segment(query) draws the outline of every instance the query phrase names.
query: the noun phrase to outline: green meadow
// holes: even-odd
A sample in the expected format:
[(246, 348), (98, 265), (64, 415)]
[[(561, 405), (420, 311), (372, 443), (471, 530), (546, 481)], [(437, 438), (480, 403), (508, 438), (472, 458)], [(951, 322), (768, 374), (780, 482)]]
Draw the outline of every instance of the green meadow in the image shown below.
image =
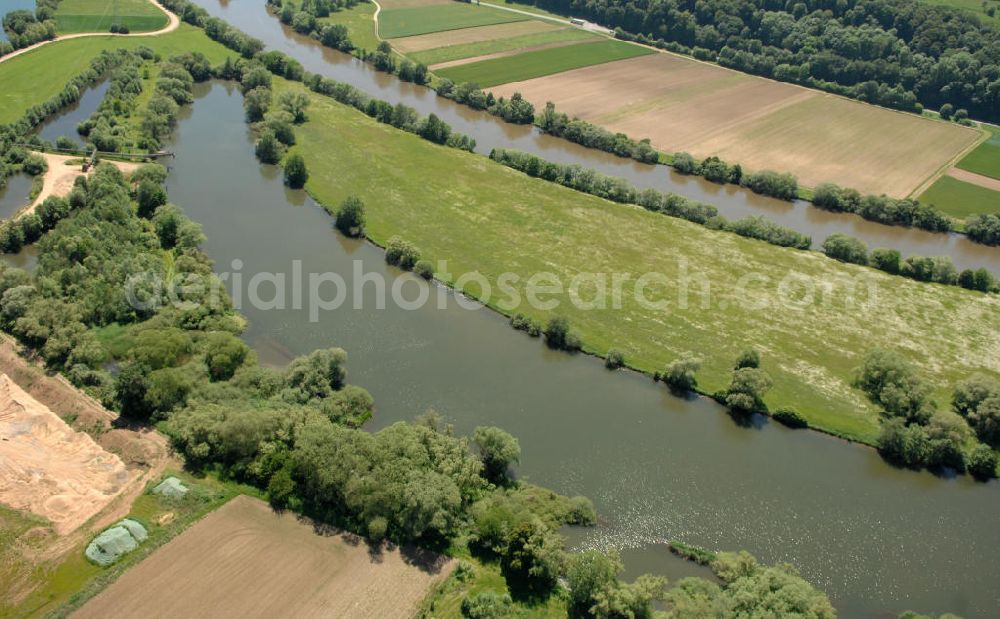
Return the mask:
[(133, 33), (159, 30), (167, 25), (168, 17), (149, 0), (61, 0), (56, 13), (56, 25), (59, 33), (100, 32), (109, 31), (112, 25), (124, 25)]
[(379, 16), (379, 36), (384, 39), (389, 39), (464, 28), (528, 20), (530, 16), (512, 12), (465, 3), (452, 3), (411, 8), (393, 9), (381, 12)]
[[(585, 309), (569, 303), (568, 291), (547, 296), (560, 303), (555, 310), (505, 306), (494, 296), (487, 301), (502, 313), (520, 312), (544, 322), (554, 315), (564, 315), (581, 335), (587, 352), (603, 354), (613, 347), (624, 350), (628, 365), (649, 373), (691, 350), (705, 359), (698, 375), (700, 390), (711, 393), (727, 387), (734, 358), (747, 346), (757, 347), (776, 385), (765, 399), (771, 408), (794, 407), (816, 428), (871, 443), (879, 430), (876, 409), (850, 384), (865, 352), (878, 345), (904, 351), (935, 384), (940, 402), (946, 402), (953, 384), (981, 367), (1000, 373), (1000, 298), (950, 287), (922, 283), (827, 259), (821, 253), (785, 249), (586, 195), (510, 170), (483, 157), (437, 145), (379, 123), (328, 98), (310, 93), (309, 122), (297, 131), (297, 150), (306, 158), (310, 173), (307, 189), (329, 209), (353, 194), (366, 203), (369, 237), (381, 245), (396, 234), (418, 246), (429, 261), (447, 260), (449, 274), (479, 272), (496, 291), (499, 275), (512, 272), (519, 278), (512, 286), (525, 298), (528, 278), (537, 273), (554, 273), (566, 288), (578, 273), (631, 273), (624, 286), (621, 307)], [(650, 272), (664, 276), (643, 287), (637, 277)], [(471, 283), (463, 289), (477, 298), (484, 292)], [(590, 284), (581, 284), (579, 297), (591, 299)], [(277, 79), (275, 89), (304, 89)]]
[(1000, 211), (1000, 192), (945, 175), (936, 181), (918, 198), (922, 202), (933, 205), (942, 211), (956, 218), (963, 219), (976, 214), (994, 213)]
[(584, 67), (655, 53), (651, 49), (614, 40), (603, 40), (592, 42), (526, 52), (518, 55), (484, 60), (448, 68), (435, 72), (441, 77), (450, 79), (456, 83), (473, 82), (484, 88), (512, 82), (526, 80)]
[(984, 142), (965, 157), (957, 164), (958, 168), (1000, 180), (1000, 127), (985, 126), (992, 134), (991, 138)]

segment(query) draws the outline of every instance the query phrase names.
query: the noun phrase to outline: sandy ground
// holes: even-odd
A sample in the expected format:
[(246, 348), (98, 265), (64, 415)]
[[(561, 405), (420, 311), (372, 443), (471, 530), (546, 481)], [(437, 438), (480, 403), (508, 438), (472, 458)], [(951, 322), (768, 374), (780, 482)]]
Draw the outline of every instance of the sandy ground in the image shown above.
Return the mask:
[(87, 434), (74, 431), (59, 417), (24, 391), (5, 374), (0, 374), (0, 502), (17, 510), (25, 510), (50, 521), (61, 536), (72, 532), (100, 511), (124, 490), (131, 478), (122, 461), (116, 456), (105, 451)]
[[(85, 176), (79, 163), (68, 163), (73, 160), (78, 161), (83, 158), (79, 156), (69, 156), (46, 153), (41, 153), (48, 165), (48, 169), (45, 175), (42, 189), (31, 205), (19, 212), (17, 216), (21, 216), (31, 213), (50, 196), (63, 197), (71, 192), (76, 177)], [(117, 167), (128, 176), (143, 164), (114, 161), (105, 161)]]
[(288, 513), (276, 514), (262, 501), (241, 495), (156, 551), (72, 615), (76, 618), (191, 617), (236, 618), (263, 617), (412, 618), (429, 588), (449, 573), (454, 563), (432, 553), (370, 548), (363, 540), (326, 529)]
[[(83, 437), (89, 436), (105, 451), (118, 457), (128, 469), (129, 481), (107, 505), (84, 525), (67, 535), (60, 534), (55, 526), (35, 527), (10, 544), (5, 555), (12, 570), (5, 574), (9, 580), (0, 584), (0, 594), (7, 605), (16, 606), (37, 586), (38, 580), (32, 576), (34, 569), (43, 569), (57, 563), (69, 552), (80, 552), (96, 532), (118, 521), (129, 513), (133, 502), (142, 493), (149, 482), (160, 477), (167, 466), (180, 466), (179, 462), (170, 457), (166, 438), (150, 429), (115, 428), (111, 425), (117, 415), (71, 385), (62, 376), (50, 374), (20, 355), (16, 345), (9, 337), (0, 335), (0, 373), (7, 376), (44, 407), (65, 420)], [(0, 462), (4, 462), (3, 450), (7, 443), (0, 440)], [(0, 472), (0, 485), (9, 483), (8, 476)]]
[(688, 151), (700, 158), (715, 155), (751, 170), (769, 169), (793, 172), (806, 187), (830, 181), (865, 192), (905, 197), (981, 138), (977, 130), (896, 112), (804, 88), (752, 76), (675, 55), (660, 53), (503, 85), (492, 89), (497, 96), (520, 92), (538, 107), (552, 100), (561, 111), (638, 139), (648, 137), (661, 151)]
[(535, 20), (525, 21), (474, 27), (393, 39), (391, 41), (393, 47), (403, 53), (409, 53), (449, 46), (487, 41), (561, 29), (566, 26)]
[(1000, 180), (989, 177), (955, 167), (952, 167), (947, 173), (947, 175), (962, 181), (974, 184), (989, 189), (996, 191), (1000, 191)]
[(472, 57), (445, 62), (436, 64), (429, 67), (432, 71), (491, 59), (518, 55), (524, 53), (546, 49), (562, 47), (581, 43), (581, 40), (569, 40), (537, 45)]
[(108, 32), (90, 33), (80, 33), (61, 35), (53, 39), (39, 42), (35, 44), (15, 51), (0, 58), (0, 63), (21, 55), (48, 44), (59, 41), (77, 38), (101, 36), (136, 37), (157, 36), (169, 33), (175, 30), (179, 27), (180, 21), (178, 17), (154, 1), (150, 0), (150, 2), (168, 16), (168, 24), (163, 28), (157, 31), (139, 33), (121, 34), (113, 34)]

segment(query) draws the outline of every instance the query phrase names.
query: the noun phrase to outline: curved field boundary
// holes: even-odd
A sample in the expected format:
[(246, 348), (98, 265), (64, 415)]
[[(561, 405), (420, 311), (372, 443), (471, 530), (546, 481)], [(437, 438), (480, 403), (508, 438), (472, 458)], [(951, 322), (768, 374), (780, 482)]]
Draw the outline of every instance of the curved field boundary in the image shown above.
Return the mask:
[(153, 0), (149, 1), (168, 17), (168, 24), (162, 29), (152, 32), (121, 34), (114, 34), (107, 32), (76, 33), (57, 36), (53, 39), (46, 40), (15, 51), (0, 58), (1, 63), (49, 44), (65, 40), (88, 37), (103, 36), (128, 37), (143, 37), (160, 36), (174, 31), (180, 26), (180, 21), (177, 16)]

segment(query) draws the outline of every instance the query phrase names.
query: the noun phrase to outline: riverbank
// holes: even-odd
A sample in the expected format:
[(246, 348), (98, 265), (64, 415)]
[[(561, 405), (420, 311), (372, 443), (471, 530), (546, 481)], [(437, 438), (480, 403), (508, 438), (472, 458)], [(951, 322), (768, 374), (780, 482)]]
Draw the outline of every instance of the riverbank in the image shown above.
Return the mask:
[[(777, 248), (581, 194), (506, 169), (472, 155), (438, 147), (383, 126), (324, 97), (307, 92), (312, 101), (310, 120), (299, 134), (297, 150), (305, 156), (310, 169), (309, 191), (330, 210), (351, 193), (364, 199), (369, 213), (368, 235), (380, 245), (396, 234), (417, 245), (430, 260), (447, 260), (450, 274), (480, 272), (495, 290), (500, 275), (509, 271), (521, 277), (515, 286), (524, 298), (524, 282), (535, 272), (554, 272), (565, 286), (578, 273), (664, 273), (670, 282), (653, 294), (669, 300), (666, 312), (644, 308), (627, 294), (622, 309), (578, 310), (565, 293), (552, 296), (561, 302), (558, 311), (503, 307), (496, 296), (483, 301), (507, 315), (519, 312), (544, 322), (553, 314), (564, 314), (582, 335), (586, 351), (601, 355), (613, 347), (624, 349), (627, 364), (649, 374), (690, 350), (703, 355), (705, 362), (698, 376), (701, 389), (710, 394), (727, 387), (733, 360), (743, 347), (758, 347), (764, 356), (764, 367), (775, 378), (775, 388), (766, 399), (771, 409), (794, 407), (817, 429), (871, 444), (879, 431), (876, 410), (851, 385), (852, 373), (867, 350), (878, 345), (915, 351), (923, 369), (937, 379), (940, 401), (948, 401), (950, 385), (979, 368), (1000, 358), (986, 337), (967, 332), (953, 333), (934, 317), (940, 303), (988, 324), (998, 317), (996, 298), (940, 286), (923, 284), (832, 261), (819, 254)], [(879, 291), (872, 306), (849, 308), (848, 286), (860, 279), (874, 283)], [(814, 292), (832, 286), (832, 295), (801, 306), (799, 283)], [(782, 281), (792, 294), (788, 307), (750, 308), (758, 302), (775, 303)], [(687, 276), (700, 285), (683, 291), (690, 295), (688, 307), (681, 307), (678, 284)], [(747, 275), (771, 281), (771, 287), (739, 284)], [(458, 283), (469, 296), (482, 298), (483, 289)], [(981, 350), (984, 356), (974, 362), (965, 357), (966, 350)], [(306, 89), (278, 80), (277, 91)], [(438, 274), (444, 282), (455, 286), (457, 275)], [(708, 284), (708, 299), (702, 295), (701, 277)]]

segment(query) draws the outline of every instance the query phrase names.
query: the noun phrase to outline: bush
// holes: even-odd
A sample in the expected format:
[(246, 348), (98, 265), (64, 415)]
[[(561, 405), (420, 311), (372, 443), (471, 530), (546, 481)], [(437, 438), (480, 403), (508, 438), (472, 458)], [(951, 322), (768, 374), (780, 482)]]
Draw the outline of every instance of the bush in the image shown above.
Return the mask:
[(519, 462), (521, 451), (518, 440), (507, 432), (497, 427), (476, 427), (473, 434), (473, 440), (478, 450), (483, 466), (483, 476), (490, 481), (499, 485), (506, 483), (509, 479), (507, 473), (511, 466)]
[(766, 410), (763, 400), (764, 394), (774, 385), (768, 374), (759, 368), (745, 367), (735, 370), (729, 387), (725, 396), (725, 404), (732, 411), (744, 413), (748, 413)]
[(420, 258), (420, 250), (410, 243), (397, 236), (390, 238), (386, 246), (386, 253), (385, 258), (387, 263), (391, 265), (397, 266), (405, 270), (412, 270)]
[(934, 388), (925, 382), (918, 376), (914, 367), (898, 353), (881, 349), (874, 349), (866, 355), (863, 365), (856, 372), (855, 386), (864, 391), (873, 402), (880, 405), (890, 415), (901, 417), (911, 423), (923, 424), (928, 422), (937, 408), (931, 397)]
[(513, 619), (520, 616), (509, 594), (502, 594), (491, 591), (482, 591), (466, 597), (461, 601), (461, 615), (467, 619)]
[(697, 385), (696, 374), (701, 366), (701, 359), (690, 353), (686, 353), (668, 365), (660, 377), (660, 379), (672, 389), (679, 392), (685, 392), (694, 390)]
[(558, 316), (550, 319), (543, 332), (545, 337), (546, 344), (551, 348), (559, 350), (574, 351), (579, 350), (581, 346), (579, 338), (575, 333), (571, 331), (568, 319)]
[(515, 329), (527, 332), (530, 337), (539, 337), (542, 333), (543, 329), (540, 323), (536, 320), (526, 317), (519, 313), (512, 316), (510, 320), (511, 326)]
[(992, 448), (986, 445), (980, 443), (972, 451), (968, 459), (967, 467), (970, 474), (977, 479), (982, 480), (988, 480), (996, 477), (997, 459), (996, 454)]
[(612, 348), (608, 352), (605, 359), (605, 367), (612, 370), (620, 368), (625, 365), (625, 359), (624, 354), (621, 350)]
[(840, 233), (836, 233), (827, 238), (822, 245), (823, 252), (829, 257), (844, 262), (864, 265), (868, 265), (868, 249), (866, 244), (860, 240)]
[(255, 155), (261, 163), (273, 165), (280, 162), (282, 154), (282, 146), (274, 134), (270, 130), (266, 130), (261, 135), (255, 145)]
[(335, 215), (336, 219), (335, 225), (341, 232), (347, 236), (356, 237), (363, 235), (365, 223), (366, 223), (365, 210), (363, 202), (357, 196), (348, 196), (341, 204), (338, 208)]
[(741, 352), (737, 358), (734, 367), (735, 371), (744, 368), (760, 368), (760, 354), (756, 349), (750, 348)]
[(787, 408), (782, 408), (775, 411), (772, 416), (775, 420), (790, 428), (804, 428), (808, 427), (808, 421), (793, 409)]
[(413, 268), (413, 272), (424, 279), (429, 280), (433, 279), (434, 273), (434, 268), (431, 262), (427, 260), (418, 260)]
[(284, 174), (284, 181), (287, 186), (293, 189), (302, 189), (308, 180), (308, 173), (305, 161), (300, 154), (294, 153), (288, 157), (285, 163)]

